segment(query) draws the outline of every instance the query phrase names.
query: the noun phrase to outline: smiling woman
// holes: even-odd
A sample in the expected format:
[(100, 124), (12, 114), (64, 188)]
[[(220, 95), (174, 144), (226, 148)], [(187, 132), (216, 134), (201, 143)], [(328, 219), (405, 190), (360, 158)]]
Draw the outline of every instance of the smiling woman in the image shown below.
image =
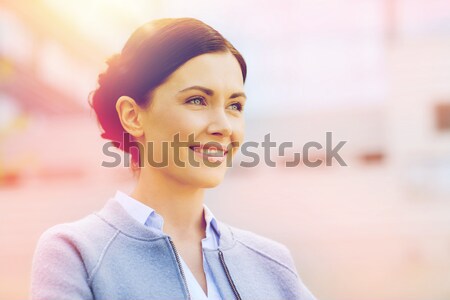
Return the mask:
[[(145, 24), (134, 32), (121, 52), (108, 61), (109, 68), (99, 76), (99, 87), (92, 93), (91, 104), (103, 129), (102, 137), (111, 140), (116, 146), (132, 155), (133, 169), (138, 175), (136, 187), (129, 195), (118, 190), (99, 212), (93, 213), (75, 222), (56, 225), (44, 232), (40, 238), (33, 258), (31, 300), (92, 299), (134, 299), (247, 299), (315, 299), (302, 283), (289, 250), (285, 245), (252, 232), (234, 227), (216, 219), (204, 202), (204, 189), (214, 187), (221, 183), (228, 168), (223, 159), (233, 157), (244, 138), (245, 124), (244, 119), (246, 64), (240, 53), (214, 29), (198, 20), (190, 18), (174, 19), (161, 19)], [(155, 167), (145, 158), (151, 153), (155, 161), (166, 161), (165, 167)], [(128, 147), (125, 138), (129, 138), (144, 147)], [(174, 142), (183, 142), (185, 147), (164, 147)], [(197, 165), (193, 165), (191, 158), (196, 158)]]
[[(243, 106), (243, 96), (236, 96), (243, 93), (243, 78), (240, 67), (233, 54), (226, 52), (215, 52), (200, 55), (190, 59), (176, 70), (161, 84), (152, 91), (150, 103), (142, 107), (132, 98), (128, 96), (121, 96), (115, 104), (123, 129), (143, 145), (152, 145), (152, 149), (145, 148), (145, 152), (152, 153), (152, 160), (159, 162), (164, 161), (166, 167), (158, 170), (144, 167), (148, 162), (143, 158), (148, 156), (141, 154), (138, 160), (141, 164), (139, 180), (143, 187), (147, 186), (149, 182), (159, 183), (160, 179), (155, 178), (154, 174), (163, 175), (164, 186), (167, 176), (196, 188), (214, 187), (222, 181), (226, 170), (226, 164), (221, 164), (215, 168), (208, 167), (201, 158), (199, 168), (194, 168), (188, 158), (190, 147), (180, 148), (176, 158), (187, 164), (187, 168), (181, 168), (175, 164), (175, 147), (163, 147), (163, 143), (172, 142), (176, 134), (181, 142), (188, 141), (189, 135), (193, 134), (195, 143), (207, 144), (213, 146), (212, 142), (227, 150), (230, 144), (241, 145), (244, 134), (244, 121), (243, 112), (238, 109)], [(230, 157), (238, 147), (232, 147)], [(207, 150), (205, 146), (203, 153)]]

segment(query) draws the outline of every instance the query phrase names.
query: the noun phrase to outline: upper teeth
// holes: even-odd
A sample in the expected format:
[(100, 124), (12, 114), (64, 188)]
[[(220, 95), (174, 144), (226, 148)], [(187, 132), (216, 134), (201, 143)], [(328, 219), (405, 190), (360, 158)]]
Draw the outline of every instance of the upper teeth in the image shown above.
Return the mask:
[(223, 150), (220, 150), (216, 148), (210, 148), (204, 149), (199, 147), (195, 147), (194, 150), (198, 152), (202, 152), (208, 154), (215, 154), (221, 152), (219, 153), (223, 153)]

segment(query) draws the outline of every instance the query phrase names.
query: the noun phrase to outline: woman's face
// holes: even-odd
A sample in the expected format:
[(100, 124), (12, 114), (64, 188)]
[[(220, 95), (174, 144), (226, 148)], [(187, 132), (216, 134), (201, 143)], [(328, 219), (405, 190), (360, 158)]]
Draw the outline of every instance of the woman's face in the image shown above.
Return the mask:
[[(146, 156), (144, 158), (146, 168), (154, 168), (149, 165), (149, 159), (157, 163), (165, 161), (167, 167), (156, 168), (158, 172), (162, 172), (167, 176), (182, 183), (202, 188), (214, 187), (222, 181), (226, 171), (227, 165), (231, 165), (231, 159), (243, 141), (245, 124), (242, 109), (246, 100), (244, 92), (243, 77), (238, 61), (230, 52), (224, 53), (209, 53), (192, 58), (172, 73), (164, 83), (155, 89), (149, 107), (142, 112), (143, 120)], [(213, 153), (213, 147), (223, 146), (230, 153)], [(207, 144), (202, 153), (197, 152), (193, 147)], [(178, 147), (171, 143), (177, 140), (178, 133)], [(206, 150), (207, 146), (211, 146), (210, 152)], [(166, 149), (161, 145), (167, 142)]]

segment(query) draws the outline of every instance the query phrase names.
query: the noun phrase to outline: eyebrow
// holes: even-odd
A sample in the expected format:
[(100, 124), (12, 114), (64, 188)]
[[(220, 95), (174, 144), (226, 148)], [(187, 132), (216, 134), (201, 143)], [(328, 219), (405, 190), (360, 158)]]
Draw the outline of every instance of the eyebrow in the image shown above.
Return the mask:
[[(214, 91), (208, 88), (195, 85), (197, 86), (192, 86), (184, 89), (178, 92), (181, 93), (190, 90), (199, 90), (203, 92), (209, 96), (213, 96), (214, 95)], [(241, 92), (234, 92), (229, 98), (231, 99), (239, 97), (244, 97), (246, 100), (247, 98), (245, 94), (246, 93)]]

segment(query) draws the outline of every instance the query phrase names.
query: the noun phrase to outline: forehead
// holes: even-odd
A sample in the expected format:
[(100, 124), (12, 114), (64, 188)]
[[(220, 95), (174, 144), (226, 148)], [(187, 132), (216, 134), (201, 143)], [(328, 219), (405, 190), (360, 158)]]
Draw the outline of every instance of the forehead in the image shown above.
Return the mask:
[(218, 90), (233, 90), (233, 92), (239, 91), (243, 89), (243, 79), (240, 66), (236, 58), (229, 52), (223, 53), (209, 53), (200, 55), (191, 59), (185, 63), (169, 76), (166, 82), (167, 87), (177, 89), (177, 91), (192, 85), (199, 85)]

